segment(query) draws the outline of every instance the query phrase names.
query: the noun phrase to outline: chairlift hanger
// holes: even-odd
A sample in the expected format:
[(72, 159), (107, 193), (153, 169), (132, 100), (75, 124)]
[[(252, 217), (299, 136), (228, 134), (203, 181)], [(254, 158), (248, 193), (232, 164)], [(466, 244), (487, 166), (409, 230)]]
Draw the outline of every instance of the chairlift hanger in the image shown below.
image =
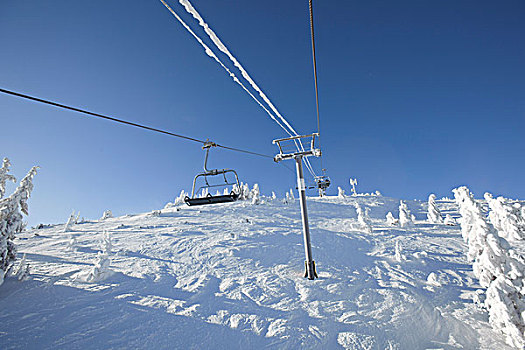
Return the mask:
[[(236, 171), (231, 169), (207, 169), (207, 163), (209, 154), (209, 150), (213, 147), (217, 147), (216, 143), (207, 140), (201, 148), (205, 151), (204, 172), (197, 174), (194, 179), (193, 182), (191, 197), (186, 196), (184, 200), (188, 206), (222, 203), (232, 202), (238, 200), (240, 193), (240, 183)], [(214, 196), (209, 193), (204, 197), (197, 197), (197, 194), (201, 192), (201, 190), (216, 187), (221, 187), (230, 186), (231, 184), (235, 188), (237, 185), (238, 192), (232, 189), (231, 193), (224, 195), (218, 195)], [(222, 175), (224, 179), (224, 184), (210, 185), (208, 181), (208, 177), (213, 176), (218, 176)], [(196, 182), (199, 177), (203, 177), (205, 185), (200, 186), (195, 192)], [(233, 182), (227, 180), (226, 173), (233, 173), (235, 177), (235, 181)]]

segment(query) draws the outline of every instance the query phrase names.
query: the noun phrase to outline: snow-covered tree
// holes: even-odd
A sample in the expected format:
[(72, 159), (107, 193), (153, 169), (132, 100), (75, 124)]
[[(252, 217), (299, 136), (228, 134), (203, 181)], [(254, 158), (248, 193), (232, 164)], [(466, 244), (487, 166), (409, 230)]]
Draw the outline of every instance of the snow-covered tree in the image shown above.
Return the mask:
[(467, 187), (461, 187), (453, 190), (462, 217), (461, 222), (462, 234), (468, 245), (468, 257), (473, 263), (473, 270), (481, 285), (487, 288), (486, 297), (484, 304), (488, 311), (491, 326), (505, 335), (507, 343), (521, 349), (525, 347), (525, 304), (524, 300), (525, 284), (524, 280), (525, 270), (525, 259), (513, 250), (505, 239), (499, 236), (497, 231), (492, 224), (488, 223), (479, 205), (474, 199)]
[(258, 184), (254, 184), (254, 185), (251, 191), (250, 190), (250, 195), (252, 202), (252, 204), (256, 204), (255, 205), (260, 203), (260, 193), (259, 186)]
[(449, 226), (455, 226), (457, 223), (455, 219), (449, 214), (447, 214), (444, 220), (444, 224), (448, 225)]
[(352, 194), (352, 196), (357, 196), (356, 185), (357, 187), (357, 181), (356, 177), (355, 179), (350, 178), (350, 182)]
[(101, 220), (105, 220), (109, 218), (113, 218), (113, 215), (111, 210), (105, 210), (101, 218), (99, 219)]
[(339, 198), (343, 198), (345, 197), (345, 193), (344, 189), (343, 189), (340, 187), (338, 187), (338, 196)]
[(401, 201), (400, 200), (399, 211), (399, 223), (401, 227), (409, 227), (413, 225), (413, 220), (409, 210), (405, 202)]
[(189, 196), (187, 192), (185, 190), (181, 190), (181, 191), (178, 197), (176, 197), (173, 203), (168, 207), (171, 207), (176, 206), (185, 203), (185, 197)]
[(290, 188), (289, 192), (286, 192), (285, 195), (285, 199), (282, 201), (286, 204), (287, 203), (292, 203), (296, 200), (295, 199), (292, 188), (291, 190)]
[(366, 210), (363, 210), (359, 203), (355, 203), (355, 207), (357, 212), (358, 220), (359, 225), (361, 229), (368, 233), (372, 233), (372, 227)]
[(435, 194), (430, 194), (428, 198), (428, 210), (427, 214), (428, 222), (437, 224), (438, 223), (443, 223), (443, 219), (441, 213), (437, 207), (436, 200), (435, 202), (436, 197)]
[(63, 233), (64, 232), (69, 232), (71, 229), (73, 225), (77, 223), (77, 216), (75, 215), (75, 211), (73, 211), (70, 215), (64, 227)]
[(394, 258), (397, 262), (401, 262), (405, 260), (406, 260), (406, 258), (402, 253), (402, 247), (399, 239), (398, 238), (395, 242), (395, 246), (394, 250), (395, 254), (394, 253)]
[(393, 226), (398, 224), (399, 220), (395, 218), (391, 212), (388, 212), (386, 216), (386, 220), (387, 224)]
[(13, 241), (16, 234), (21, 232), (25, 227), (22, 214), (28, 215), (28, 206), (27, 202), (29, 198), (33, 188), (32, 180), (37, 171), (38, 167), (33, 167), (25, 177), (21, 181), (19, 185), (11, 196), (0, 200), (0, 285), (2, 284), (6, 273), (11, 266), (16, 257), (16, 247)]
[(251, 192), (248, 184), (246, 183), (241, 183), (241, 194), (240, 198), (243, 199), (250, 199), (250, 196)]
[(519, 203), (513, 203), (501, 196), (495, 199), (490, 193), (485, 193), (484, 196), (490, 208), (489, 216), (490, 222), (496, 229), (499, 235), (509, 241), (516, 241), (525, 239), (525, 226), (522, 221), (521, 207)]
[(26, 279), (30, 272), (30, 266), (27, 262), (26, 258), (26, 254), (24, 253), (20, 262), (13, 272), (13, 275), (17, 277), (19, 281)]
[(0, 200), (4, 196), (6, 188), (5, 188), (7, 180), (8, 181), (16, 182), (16, 178), (12, 175), (8, 174), (10, 165), (11, 165), (9, 159), (4, 157), (2, 166), (0, 169)]
[(98, 252), (93, 266), (91, 270), (86, 277), (86, 281), (90, 282), (94, 282), (102, 280), (112, 273), (109, 269), (111, 261), (111, 254), (112, 246), (111, 235), (109, 231), (104, 231), (103, 235), (102, 244), (102, 250)]

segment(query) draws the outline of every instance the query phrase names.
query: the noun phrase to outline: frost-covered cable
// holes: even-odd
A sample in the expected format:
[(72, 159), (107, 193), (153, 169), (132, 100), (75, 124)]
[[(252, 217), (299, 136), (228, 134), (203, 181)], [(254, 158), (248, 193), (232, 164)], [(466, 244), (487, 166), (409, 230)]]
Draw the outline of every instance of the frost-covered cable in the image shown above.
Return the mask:
[(212, 58), (227, 72), (229, 76), (247, 92), (266, 112), (283, 130), (287, 132), (289, 136), (293, 136), (275, 117), (246, 87), (235, 75), (233, 72), (232, 73), (215, 54), (202, 40), (182, 19), (164, 0), (160, 0), (162, 3), (170, 12), (183, 26), (201, 45), (204, 49), (207, 55)]
[[(246, 87), (224, 64), (215, 54), (189, 26), (182, 19), (164, 0), (160, 0), (162, 3), (183, 26), (203, 47), (206, 53), (218, 63), (230, 76), (237, 83), (257, 102), (278, 125), (290, 136), (297, 136), (298, 134), (283, 116), (279, 112), (269, 99), (253, 80), (242, 66), (226, 47), (200, 15), (188, 0), (179, 0), (180, 3), (186, 10), (190, 14), (195, 18), (204, 29), (206, 33), (219, 50), (226, 54), (248, 82), (259, 94), (272, 110), (289, 129), (286, 129), (276, 118)], [(310, 174), (314, 177), (316, 176), (308, 158), (304, 158), (305, 165)], [(294, 141), (298, 150), (304, 151), (304, 146), (295, 140)]]
[(244, 68), (232, 54), (216, 34), (209, 26), (198, 12), (192, 5), (189, 0), (179, 0), (179, 2), (186, 10), (190, 14), (197, 20), (200, 26), (201, 26), (212, 41), (220, 51), (227, 55), (234, 65), (238, 68), (242, 75), (248, 82), (258, 93), (271, 109), (296, 137), (297, 133), (287, 120), (282, 116), (266, 95), (255, 82)]

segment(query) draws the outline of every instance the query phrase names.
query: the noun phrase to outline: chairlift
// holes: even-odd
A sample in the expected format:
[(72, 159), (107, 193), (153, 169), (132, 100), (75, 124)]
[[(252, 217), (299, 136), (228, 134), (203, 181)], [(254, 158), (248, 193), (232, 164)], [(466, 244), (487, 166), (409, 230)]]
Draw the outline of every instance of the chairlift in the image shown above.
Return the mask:
[[(211, 204), (233, 202), (239, 198), (240, 190), (240, 183), (236, 171), (231, 169), (208, 169), (207, 166), (208, 157), (210, 148), (217, 146), (215, 143), (207, 141), (202, 148), (206, 150), (204, 165), (204, 172), (198, 174), (194, 177), (191, 196), (192, 197), (186, 196), (184, 200), (186, 204), (190, 206)], [(219, 187), (234, 186), (235, 189), (235, 184), (239, 194), (233, 190), (228, 194), (218, 195), (213, 196), (209, 192), (203, 197), (198, 197), (198, 194), (211, 188)], [(208, 181), (208, 177), (220, 176), (222, 175), (225, 183), (219, 184), (210, 184)], [(203, 177), (205, 183), (196, 190), (196, 182), (199, 177)], [(235, 177), (235, 181), (228, 181), (226, 174), (228, 173), (233, 173)]]
[(329, 176), (325, 175), (326, 169), (322, 169), (323, 173), (324, 174), (320, 176), (316, 176), (314, 180), (317, 186), (319, 192), (319, 196), (322, 197), (326, 194), (326, 189), (330, 186), (331, 182)]

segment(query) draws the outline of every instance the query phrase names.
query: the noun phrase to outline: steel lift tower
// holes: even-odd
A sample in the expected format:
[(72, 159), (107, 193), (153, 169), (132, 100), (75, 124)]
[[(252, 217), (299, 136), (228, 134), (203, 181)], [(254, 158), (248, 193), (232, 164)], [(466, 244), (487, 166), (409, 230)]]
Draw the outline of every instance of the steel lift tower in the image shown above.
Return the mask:
[[(296, 163), (297, 179), (298, 189), (300, 200), (303, 229), (304, 244), (306, 261), (305, 262), (305, 272), (304, 276), (311, 280), (318, 278), (315, 266), (315, 261), (313, 260), (311, 247), (306, 200), (306, 186), (303, 173), (302, 163), (303, 157), (313, 156), (317, 157), (321, 157), (321, 150), (315, 147), (315, 138), (319, 136), (318, 132), (308, 135), (296, 136), (287, 138), (277, 139), (272, 142), (279, 147), (280, 153), (275, 156), (273, 161), (277, 162), (289, 159), (295, 159)], [(293, 141), (297, 146), (301, 141), (303, 139), (307, 139), (311, 137), (310, 145), (310, 149), (307, 150), (301, 147), (302, 152), (297, 148), (298, 152), (286, 153), (284, 152), (282, 143), (289, 141)]]

